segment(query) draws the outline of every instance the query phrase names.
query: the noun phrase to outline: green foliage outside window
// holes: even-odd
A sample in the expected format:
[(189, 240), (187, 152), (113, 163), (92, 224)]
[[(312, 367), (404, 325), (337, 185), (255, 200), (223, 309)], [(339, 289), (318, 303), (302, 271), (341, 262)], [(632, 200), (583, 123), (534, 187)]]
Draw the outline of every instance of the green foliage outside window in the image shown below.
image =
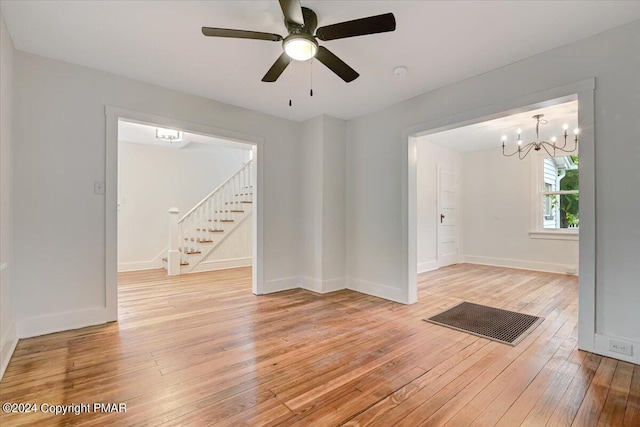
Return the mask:
[[(569, 194), (560, 196), (560, 214), (561, 228), (566, 228), (579, 225), (579, 194)], [(572, 170), (566, 170), (566, 175), (560, 182), (560, 190), (579, 190), (579, 169), (574, 169)], [(578, 155), (571, 155), (570, 157), (577, 166), (579, 163), (579, 159)]]

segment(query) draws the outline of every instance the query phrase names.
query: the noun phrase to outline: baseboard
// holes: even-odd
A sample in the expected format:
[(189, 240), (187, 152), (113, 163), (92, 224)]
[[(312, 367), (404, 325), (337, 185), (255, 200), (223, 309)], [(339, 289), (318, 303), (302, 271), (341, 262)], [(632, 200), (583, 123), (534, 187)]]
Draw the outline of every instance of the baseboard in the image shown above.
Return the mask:
[(319, 279), (306, 276), (301, 276), (299, 281), (300, 285), (300, 288), (314, 292), (318, 293), (322, 293), (322, 281)]
[(147, 261), (126, 262), (118, 263), (117, 271), (120, 272), (136, 271), (162, 268), (162, 258), (167, 256), (168, 250), (168, 246), (162, 250), (154, 259)]
[(4, 334), (1, 338), (0, 343), (0, 381), (4, 374), (15, 349), (18, 342), (18, 338), (16, 332), (16, 324), (12, 321)]
[(197, 265), (190, 271), (186, 274), (198, 272), (214, 271), (218, 270), (242, 267), (252, 266), (252, 257), (245, 257), (243, 258), (239, 258), (223, 260), (219, 260), (205, 261), (201, 262)]
[(401, 289), (381, 284), (367, 281), (350, 277), (346, 278), (347, 289), (353, 290), (359, 292), (369, 295), (405, 304), (409, 303), (406, 300), (407, 295)]
[(567, 274), (578, 274), (578, 267), (574, 265), (576, 273), (567, 273), (567, 265), (563, 264), (558, 264), (543, 262), (498, 258), (468, 255), (464, 255), (461, 262), (476, 264), (503, 267), (537, 271)]
[(299, 276), (292, 276), (288, 277), (265, 281), (263, 286), (264, 294), (266, 294), (288, 290), (296, 289), (300, 288), (301, 280)]
[(435, 270), (439, 267), (436, 260), (433, 261), (431, 261), (420, 263), (418, 263), (417, 268), (417, 274)]
[(106, 308), (102, 307), (69, 312), (59, 313), (49, 315), (20, 319), (16, 323), (18, 338), (26, 338), (90, 326), (106, 323), (107, 315)]
[(321, 293), (327, 293), (336, 291), (346, 289), (346, 279), (343, 277), (337, 277), (339, 278), (329, 279), (323, 280), (322, 284), (322, 288), (323, 292)]
[(346, 289), (345, 278), (343, 277), (331, 279), (323, 280), (306, 276), (302, 276), (300, 279), (300, 288), (314, 292), (324, 294), (344, 289)]

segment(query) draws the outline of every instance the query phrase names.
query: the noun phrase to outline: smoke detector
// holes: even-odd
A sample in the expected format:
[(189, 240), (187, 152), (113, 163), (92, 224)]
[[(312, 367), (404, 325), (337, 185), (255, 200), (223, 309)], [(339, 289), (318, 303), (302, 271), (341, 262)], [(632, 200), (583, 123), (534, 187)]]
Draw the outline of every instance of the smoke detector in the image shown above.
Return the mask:
[(393, 71), (396, 76), (402, 76), (406, 74), (407, 72), (407, 67), (403, 66), (396, 66)]

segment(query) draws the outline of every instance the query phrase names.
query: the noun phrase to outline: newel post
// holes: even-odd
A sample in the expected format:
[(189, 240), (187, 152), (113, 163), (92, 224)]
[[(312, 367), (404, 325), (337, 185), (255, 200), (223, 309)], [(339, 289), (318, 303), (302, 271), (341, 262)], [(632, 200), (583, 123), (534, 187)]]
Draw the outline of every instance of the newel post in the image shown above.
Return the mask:
[(179, 249), (178, 220), (179, 221), (178, 216), (180, 212), (178, 208), (173, 207), (169, 209), (170, 224), (169, 229), (169, 246), (167, 262), (167, 267), (168, 275), (171, 276), (180, 275), (180, 269), (181, 257)]

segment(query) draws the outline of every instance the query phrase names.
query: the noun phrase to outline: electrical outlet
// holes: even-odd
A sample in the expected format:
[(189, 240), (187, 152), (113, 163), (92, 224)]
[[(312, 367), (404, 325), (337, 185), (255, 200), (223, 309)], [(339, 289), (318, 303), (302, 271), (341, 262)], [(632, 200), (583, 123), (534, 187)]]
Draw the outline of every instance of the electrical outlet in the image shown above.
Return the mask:
[(609, 340), (609, 349), (610, 351), (631, 356), (633, 355), (633, 348), (632, 344), (621, 341), (615, 340)]

